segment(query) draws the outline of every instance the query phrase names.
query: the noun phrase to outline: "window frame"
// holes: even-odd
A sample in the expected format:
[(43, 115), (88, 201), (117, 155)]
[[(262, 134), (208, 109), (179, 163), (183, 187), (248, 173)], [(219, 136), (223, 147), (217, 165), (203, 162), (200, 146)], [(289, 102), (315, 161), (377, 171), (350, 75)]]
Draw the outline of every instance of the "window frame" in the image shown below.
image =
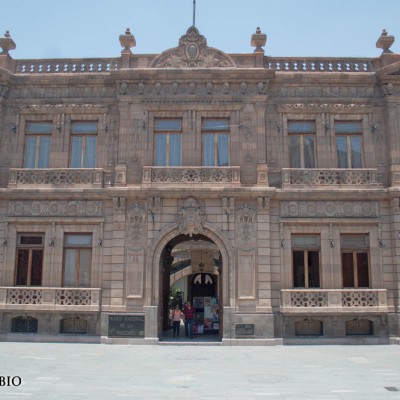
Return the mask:
[[(340, 254), (341, 266), (342, 288), (347, 289), (367, 288), (371, 288), (371, 262), (370, 258), (369, 237), (368, 233), (364, 235), (356, 234), (353, 235), (348, 234), (344, 235), (341, 235), (341, 242)], [(352, 254), (353, 283), (354, 282), (353, 286), (345, 286), (344, 278), (345, 279), (343, 260), (343, 254)], [(359, 286), (359, 274), (358, 255), (365, 254), (368, 265), (367, 268), (367, 274), (368, 286)], [(356, 237), (365, 237), (368, 244), (363, 247), (356, 248), (355, 246), (347, 246), (343, 244), (343, 237), (347, 237), (353, 236)]]
[[(231, 140), (230, 123), (230, 117), (203, 117), (201, 120), (201, 144), (202, 166), (219, 167), (230, 166), (231, 162), (230, 151)], [(205, 135), (213, 135), (213, 152), (214, 150), (213, 159), (213, 165), (205, 165), (205, 159), (204, 154), (205, 150), (204, 143), (204, 139)], [(228, 161), (226, 165), (219, 165), (218, 155), (219, 153), (218, 135), (227, 135), (227, 152), (226, 157)], [(211, 129), (206, 129), (205, 126), (206, 121), (226, 121), (225, 127), (218, 129), (219, 128)]]
[[(92, 271), (93, 249), (93, 234), (89, 232), (69, 232), (65, 233), (63, 243), (63, 260), (62, 279), (61, 286), (67, 288), (73, 288), (90, 287), (92, 279)], [(81, 250), (90, 250), (90, 256), (88, 276), (88, 282), (85, 287), (84, 284), (80, 284), (79, 277), (80, 279), (80, 271), (81, 267), (80, 262), (80, 254)], [(70, 285), (66, 286), (65, 282), (67, 263), (67, 256), (68, 250), (73, 250), (77, 253), (75, 254), (74, 275), (74, 285), (72, 286)], [(72, 236), (86, 236), (91, 238), (91, 245), (85, 244), (80, 245), (78, 244), (68, 244), (67, 239)]]
[[(182, 156), (183, 128), (183, 123), (182, 118), (176, 118), (170, 117), (166, 118), (160, 117), (156, 117), (154, 120), (154, 165), (160, 167), (177, 167), (182, 166)], [(171, 135), (179, 135), (180, 140), (180, 144), (179, 165), (175, 165), (171, 166)], [(157, 137), (160, 135), (166, 135), (165, 154), (165, 165), (161, 164), (157, 161)], [(157, 129), (157, 121), (179, 121), (180, 128), (176, 130), (170, 129)]]
[[(315, 119), (305, 120), (301, 120), (291, 119), (287, 121), (287, 128), (289, 144), (289, 164), (290, 168), (303, 168), (312, 169), (317, 168), (317, 159), (316, 155), (317, 139), (316, 123)], [(299, 148), (300, 156), (300, 167), (292, 167), (291, 146), (291, 137), (300, 137), (300, 150)], [(305, 167), (305, 155), (304, 138), (306, 137), (313, 137), (313, 161), (314, 167)], [(297, 130), (291, 130), (291, 125), (297, 123), (312, 123), (314, 128), (313, 131), (303, 130), (305, 131)]]
[[(320, 289), (321, 287), (321, 253), (320, 236), (317, 234), (293, 234), (291, 240), (292, 245), (291, 248), (291, 255), (292, 277), (292, 287), (295, 289)], [(304, 268), (304, 286), (295, 286), (296, 280), (294, 253), (297, 252), (303, 252)], [(318, 255), (318, 286), (310, 286), (309, 261), (309, 253), (316, 252)], [(296, 245), (294, 239), (298, 237), (316, 237), (316, 245)]]
[[(23, 162), (24, 168), (29, 169), (42, 169), (49, 168), (50, 162), (51, 148), (52, 126), (52, 121), (27, 121), (25, 125), (24, 151), (24, 158)], [(35, 147), (34, 166), (26, 166), (27, 160), (28, 142), (28, 138), (36, 138)], [(47, 159), (47, 166), (39, 166), (41, 161), (40, 157), (41, 153), (41, 138), (48, 138), (49, 140)], [(49, 132), (32, 132), (29, 129), (31, 125), (49, 125)]]
[[(97, 156), (98, 129), (98, 120), (82, 121), (77, 120), (72, 122), (71, 123), (71, 133), (70, 148), (69, 167), (79, 169), (87, 169), (96, 168)], [(87, 138), (91, 137), (95, 137), (94, 159), (94, 166), (85, 167), (86, 156)], [(81, 136), (82, 140), (82, 144), (80, 150), (80, 166), (73, 166), (73, 161), (72, 157), (73, 153), (73, 139)], [(79, 124), (96, 124), (96, 131), (85, 133), (80, 132), (74, 133), (74, 126)]]
[[(23, 287), (38, 287), (42, 286), (43, 275), (44, 257), (44, 249), (45, 237), (44, 233), (31, 233), (17, 233), (17, 239), (16, 254), (15, 263), (14, 286)], [(41, 257), (40, 274), (40, 284), (32, 284), (33, 260), (33, 251), (41, 251)], [(19, 277), (19, 266), (20, 256), (19, 258), (20, 251), (28, 251), (28, 258), (26, 274), (25, 281), (27, 282), (24, 284), (18, 283)], [(39, 238), (43, 239), (40, 244), (29, 244), (21, 243), (21, 237)]]
[[(335, 127), (335, 140), (336, 148), (337, 168), (344, 169), (355, 169), (364, 168), (365, 163), (364, 156), (364, 151), (363, 128), (363, 120), (338, 120), (340, 119), (334, 121)], [(352, 147), (351, 138), (359, 138), (361, 143), (360, 145), (361, 151), (361, 166), (357, 166), (353, 167)], [(346, 157), (347, 167), (340, 167), (339, 164), (338, 148), (337, 139), (338, 137), (346, 138)], [(350, 132), (346, 133), (337, 131), (337, 123), (342, 124), (353, 124), (357, 123), (360, 127), (360, 131)]]

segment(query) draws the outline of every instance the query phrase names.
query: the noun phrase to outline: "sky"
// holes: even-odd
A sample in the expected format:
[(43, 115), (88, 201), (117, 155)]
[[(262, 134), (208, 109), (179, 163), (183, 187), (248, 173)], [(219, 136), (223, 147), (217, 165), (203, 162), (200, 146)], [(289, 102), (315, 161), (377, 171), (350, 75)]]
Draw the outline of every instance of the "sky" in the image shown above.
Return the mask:
[[(258, 26), (267, 36), (265, 55), (277, 57), (379, 57), (381, 50), (376, 48), (376, 42), (383, 29), (398, 38), (390, 50), (400, 54), (400, 0), (196, 0), (196, 27), (207, 40), (208, 46), (217, 48), (227, 53), (251, 53), (254, 49), (250, 44), (251, 36)], [(0, 0), (0, 37), (8, 30), (17, 46), (10, 54), (13, 59), (115, 57), (120, 56), (119, 36), (129, 27), (135, 37), (137, 46), (131, 50), (137, 54), (156, 54), (178, 45), (179, 39), (192, 24), (193, 12), (193, 0)]]

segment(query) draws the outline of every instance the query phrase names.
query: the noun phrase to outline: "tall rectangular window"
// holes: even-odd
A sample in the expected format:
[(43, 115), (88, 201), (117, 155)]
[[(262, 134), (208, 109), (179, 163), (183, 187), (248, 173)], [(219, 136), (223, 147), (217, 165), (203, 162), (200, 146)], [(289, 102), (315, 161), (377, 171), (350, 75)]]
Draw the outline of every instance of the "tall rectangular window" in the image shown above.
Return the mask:
[(181, 166), (182, 152), (181, 146), (182, 136), (182, 123), (181, 119), (155, 119), (155, 166)]
[(49, 166), (51, 133), (51, 122), (27, 122), (25, 134), (25, 149), (24, 168), (48, 168)]
[(288, 121), (288, 128), (290, 152), (290, 168), (315, 168), (316, 165), (315, 160), (315, 134), (316, 130), (315, 125), (315, 121)]
[(292, 236), (292, 255), (293, 277), (293, 288), (320, 288), (320, 276), (319, 253), (319, 237), (310, 235), (301, 236), (299, 235)]
[(44, 235), (40, 234), (23, 234), (18, 235), (17, 254), (15, 281), (15, 286), (40, 286), (42, 283), (43, 255), (44, 247)]
[(72, 122), (71, 147), (71, 151), (70, 168), (96, 168), (96, 152), (97, 130), (97, 122)]
[(361, 121), (337, 121), (335, 124), (338, 168), (363, 168), (362, 141), (362, 125)]
[(64, 239), (64, 258), (63, 281), (63, 287), (89, 287), (90, 285), (91, 257), (92, 258), (92, 234), (67, 234)]
[(229, 166), (230, 162), (229, 157), (229, 119), (203, 119), (202, 124), (202, 131), (203, 163), (204, 166)]
[(369, 268), (369, 244), (368, 235), (341, 235), (341, 253), (342, 273), (343, 287), (355, 288), (364, 287), (370, 287)]

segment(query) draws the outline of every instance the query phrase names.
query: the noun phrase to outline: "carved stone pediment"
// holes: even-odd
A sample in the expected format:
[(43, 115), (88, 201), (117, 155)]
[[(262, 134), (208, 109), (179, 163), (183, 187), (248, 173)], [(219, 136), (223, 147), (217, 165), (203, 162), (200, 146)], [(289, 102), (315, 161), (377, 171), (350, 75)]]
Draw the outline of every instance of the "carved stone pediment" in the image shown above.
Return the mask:
[(207, 46), (207, 42), (204, 36), (200, 35), (198, 29), (192, 25), (180, 39), (178, 47), (167, 50), (155, 57), (150, 64), (149, 68), (232, 68), (236, 68), (236, 65), (234, 61), (231, 57), (220, 50)]
[(204, 224), (205, 220), (203, 208), (200, 208), (197, 202), (194, 198), (189, 198), (185, 200), (184, 205), (180, 210), (177, 219), (179, 225), (178, 229), (179, 233), (188, 235), (191, 237), (195, 234), (201, 234), (204, 230)]

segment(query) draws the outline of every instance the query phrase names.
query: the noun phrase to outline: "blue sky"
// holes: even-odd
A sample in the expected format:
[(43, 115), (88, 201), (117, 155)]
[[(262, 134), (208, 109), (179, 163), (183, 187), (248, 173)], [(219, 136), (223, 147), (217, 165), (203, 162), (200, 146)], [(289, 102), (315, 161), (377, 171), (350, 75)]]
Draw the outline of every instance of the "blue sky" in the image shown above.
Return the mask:
[[(196, 25), (207, 40), (209, 46), (218, 48), (228, 53), (248, 53), (254, 51), (250, 44), (250, 38), (258, 25), (267, 36), (266, 54), (271, 56), (378, 57), (381, 51), (374, 46), (384, 27), (390, 34), (398, 37), (391, 50), (400, 54), (400, 0), (197, 0)], [(192, 23), (192, 0), (72, 0), (60, 1), (38, 0), (0, 0), (0, 35), (9, 30), (18, 48), (9, 54), (15, 59), (52, 58), (118, 57), (121, 50), (118, 37), (129, 27), (136, 38), (137, 47), (132, 50), (136, 53), (157, 53), (176, 46), (180, 37)]]

